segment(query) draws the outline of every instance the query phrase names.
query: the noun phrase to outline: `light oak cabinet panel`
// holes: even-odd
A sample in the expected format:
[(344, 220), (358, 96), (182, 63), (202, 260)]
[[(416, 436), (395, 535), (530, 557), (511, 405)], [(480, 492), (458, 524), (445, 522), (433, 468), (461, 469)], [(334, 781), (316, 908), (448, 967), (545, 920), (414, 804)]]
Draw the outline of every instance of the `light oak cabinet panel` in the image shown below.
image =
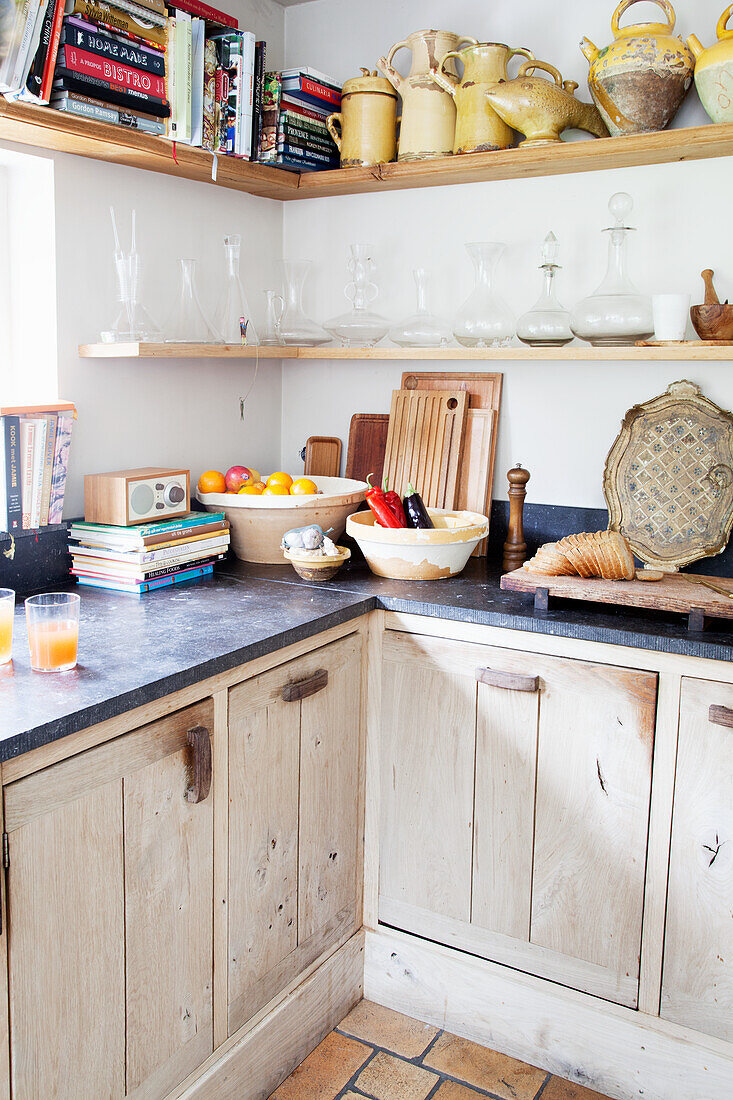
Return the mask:
[[(383, 711), (381, 761), (380, 919), (387, 923), (633, 1007), (637, 1002), (657, 674), (389, 631), (384, 640)], [(485, 668), (492, 683), (480, 682)]]
[(733, 687), (713, 682), (682, 678), (678, 751), (673, 811), (661, 1009), (663, 1018), (725, 1040), (733, 1041), (733, 727)]
[(212, 939), (213, 883), (211, 798), (194, 805), (185, 799), (192, 778), (187, 732), (196, 726), (212, 729), (213, 705), (207, 701), (25, 778), (4, 789), (5, 824), (8, 835), (9, 978), (12, 1088), (15, 1100), (139, 1097), (148, 1100), (163, 1096), (213, 1050), (212, 1009)]
[(229, 1034), (237, 1030), (318, 956), (362, 923), (357, 909), (360, 838), (359, 823), (361, 635), (352, 635), (229, 690)]

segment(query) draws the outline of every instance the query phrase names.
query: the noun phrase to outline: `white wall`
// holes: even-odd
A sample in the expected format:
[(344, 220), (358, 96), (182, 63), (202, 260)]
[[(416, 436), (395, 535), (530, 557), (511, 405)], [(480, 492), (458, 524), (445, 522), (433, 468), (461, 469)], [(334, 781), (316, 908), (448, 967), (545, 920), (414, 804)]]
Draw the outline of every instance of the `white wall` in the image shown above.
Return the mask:
[[(629, 190), (635, 201), (630, 269), (639, 289), (647, 292), (681, 290), (701, 301), (700, 269), (714, 267), (722, 297), (733, 296), (733, 225), (720, 213), (730, 205), (732, 162), (728, 159), (561, 176), (285, 203), (284, 256), (314, 260), (314, 273), (306, 295), (312, 315), (320, 321), (345, 310), (346, 254), (350, 241), (374, 244), (380, 294), (373, 307), (396, 321), (414, 310), (411, 268), (423, 264), (433, 271), (433, 309), (450, 317), (472, 289), (472, 268), (462, 244), (474, 240), (504, 240), (508, 247), (500, 269), (501, 292), (517, 315), (530, 307), (540, 292), (538, 266), (542, 239), (551, 227), (561, 242), (559, 297), (569, 307), (595, 289), (606, 268), (607, 199), (616, 190)], [(486, 368), (504, 370), (505, 380), (494, 497), (505, 497), (505, 471), (519, 460), (531, 470), (530, 499), (537, 502), (603, 507), (601, 480), (604, 461), (626, 408), (663, 391), (670, 382), (684, 376), (700, 384), (707, 395), (725, 407), (733, 408), (733, 373), (727, 364), (507, 362)], [(566, 0), (551, 18), (545, 3), (501, 4), (490, 10), (475, 0), (409, 2), (320, 0), (287, 11), (286, 64), (307, 63), (345, 80), (414, 28), (445, 25), (481, 38), (528, 45), (581, 83), (580, 95), (587, 99), (587, 65), (576, 44), (585, 33), (601, 47), (609, 42), (612, 2)], [(283, 363), (282, 464), (291, 467), (308, 434), (334, 434), (346, 441), (352, 413), (388, 411), (391, 390), (399, 385), (404, 364), (359, 362)], [(680, 18), (678, 29), (710, 41), (719, 13), (719, 0), (698, 0)], [(692, 126), (706, 118), (693, 90), (676, 121)]]

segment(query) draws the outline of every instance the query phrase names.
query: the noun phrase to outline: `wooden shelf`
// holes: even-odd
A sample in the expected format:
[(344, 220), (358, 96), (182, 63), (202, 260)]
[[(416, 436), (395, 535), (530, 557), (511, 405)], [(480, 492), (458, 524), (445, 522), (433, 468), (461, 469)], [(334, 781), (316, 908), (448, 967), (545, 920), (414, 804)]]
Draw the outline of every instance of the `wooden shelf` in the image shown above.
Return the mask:
[(79, 346), (79, 355), (84, 358), (205, 359), (279, 359), (318, 360), (487, 361), (537, 360), (552, 361), (700, 361), (733, 362), (733, 345), (712, 346), (694, 343), (677, 346), (649, 347), (592, 347), (588, 345), (570, 345), (563, 348), (544, 348), (516, 347), (483, 349), (458, 347), (440, 348), (404, 348), (385, 345), (368, 348), (269, 346), (262, 347), (215, 344), (130, 343), (126, 344), (87, 344)]
[[(264, 197), (287, 200), (560, 174), (733, 155), (733, 125), (708, 125), (692, 128), (672, 129), (649, 134), (561, 143), (549, 146), (433, 158), (424, 161), (299, 174), (222, 155), (217, 157), (217, 185)], [(73, 117), (49, 108), (13, 103), (0, 98), (0, 139), (211, 183), (213, 154), (181, 144), (175, 146), (169, 140), (116, 126)]]

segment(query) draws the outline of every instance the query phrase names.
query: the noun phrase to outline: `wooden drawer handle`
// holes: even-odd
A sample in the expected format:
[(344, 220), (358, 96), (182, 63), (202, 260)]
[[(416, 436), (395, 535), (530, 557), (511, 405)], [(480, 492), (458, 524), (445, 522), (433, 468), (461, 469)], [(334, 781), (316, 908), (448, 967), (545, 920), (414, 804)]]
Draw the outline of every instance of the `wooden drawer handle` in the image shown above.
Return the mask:
[(186, 789), (186, 800), (194, 804), (204, 801), (208, 796), (210, 791), (212, 778), (212, 760), (211, 743), (209, 730), (202, 726), (197, 726), (187, 731), (187, 740), (193, 751), (193, 784)]
[(476, 668), (476, 680), (482, 683), (504, 689), (533, 693), (539, 690), (539, 677), (526, 675), (487, 668)]
[(286, 702), (298, 701), (313, 695), (327, 686), (329, 677), (328, 670), (324, 669), (319, 669), (304, 679), (286, 684), (282, 690), (282, 699)]
[(733, 709), (720, 705), (711, 705), (709, 709), (709, 722), (727, 727), (733, 728)]

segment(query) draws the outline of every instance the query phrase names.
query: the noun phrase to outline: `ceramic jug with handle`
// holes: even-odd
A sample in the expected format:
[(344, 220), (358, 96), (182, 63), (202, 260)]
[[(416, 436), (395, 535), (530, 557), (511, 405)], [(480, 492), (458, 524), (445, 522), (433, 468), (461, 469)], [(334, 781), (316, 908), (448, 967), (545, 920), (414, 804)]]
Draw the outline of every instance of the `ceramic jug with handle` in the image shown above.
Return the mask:
[(582, 39), (580, 47), (590, 66), (588, 80), (591, 95), (613, 136), (662, 130), (667, 126), (677, 111), (691, 83), (694, 63), (691, 52), (681, 39), (674, 36), (675, 12), (668, 0), (654, 0), (663, 10), (666, 21), (662, 23), (639, 23), (623, 28), (619, 25), (621, 17), (637, 0), (621, 0), (610, 21), (615, 42), (600, 51), (587, 37)]
[[(431, 70), (436, 69), (439, 61), (450, 51), (455, 51), (464, 43), (476, 45), (477, 39), (470, 37), (432, 29), (413, 32), (403, 41), (393, 45), (387, 56), (379, 59), (378, 68), (392, 84), (402, 98), (402, 114), (398, 152), (398, 161), (413, 161), (452, 153), (455, 130), (456, 110), (453, 97), (433, 81)], [(403, 47), (412, 50), (412, 65), (408, 76), (403, 78), (391, 64), (395, 55)], [(457, 77), (453, 63), (449, 62), (448, 71)]]
[[(479, 43), (458, 51), (452, 50), (445, 54), (432, 74), (436, 83), (454, 98), (457, 111), (453, 153), (458, 154), (503, 149), (513, 145), (514, 135), (512, 130), (496, 113), (485, 96), (486, 88), (507, 79), (507, 65), (514, 56), (521, 55), (528, 59), (534, 59), (534, 55), (526, 46), (512, 49), (502, 43)], [(464, 72), (461, 80), (443, 67), (451, 57), (463, 62)]]
[(716, 27), (717, 42), (706, 50), (694, 34), (688, 35), (687, 42), (695, 58), (694, 79), (701, 102), (712, 121), (716, 123), (733, 123), (733, 28), (728, 29), (727, 25), (733, 14), (733, 3), (722, 14)]
[(396, 158), (396, 105), (397, 95), (390, 82), (374, 72), (362, 67), (362, 75), (348, 80), (343, 84), (340, 112), (329, 115), (326, 121), (328, 129), (339, 150), (341, 167), (370, 166), (390, 162)]

